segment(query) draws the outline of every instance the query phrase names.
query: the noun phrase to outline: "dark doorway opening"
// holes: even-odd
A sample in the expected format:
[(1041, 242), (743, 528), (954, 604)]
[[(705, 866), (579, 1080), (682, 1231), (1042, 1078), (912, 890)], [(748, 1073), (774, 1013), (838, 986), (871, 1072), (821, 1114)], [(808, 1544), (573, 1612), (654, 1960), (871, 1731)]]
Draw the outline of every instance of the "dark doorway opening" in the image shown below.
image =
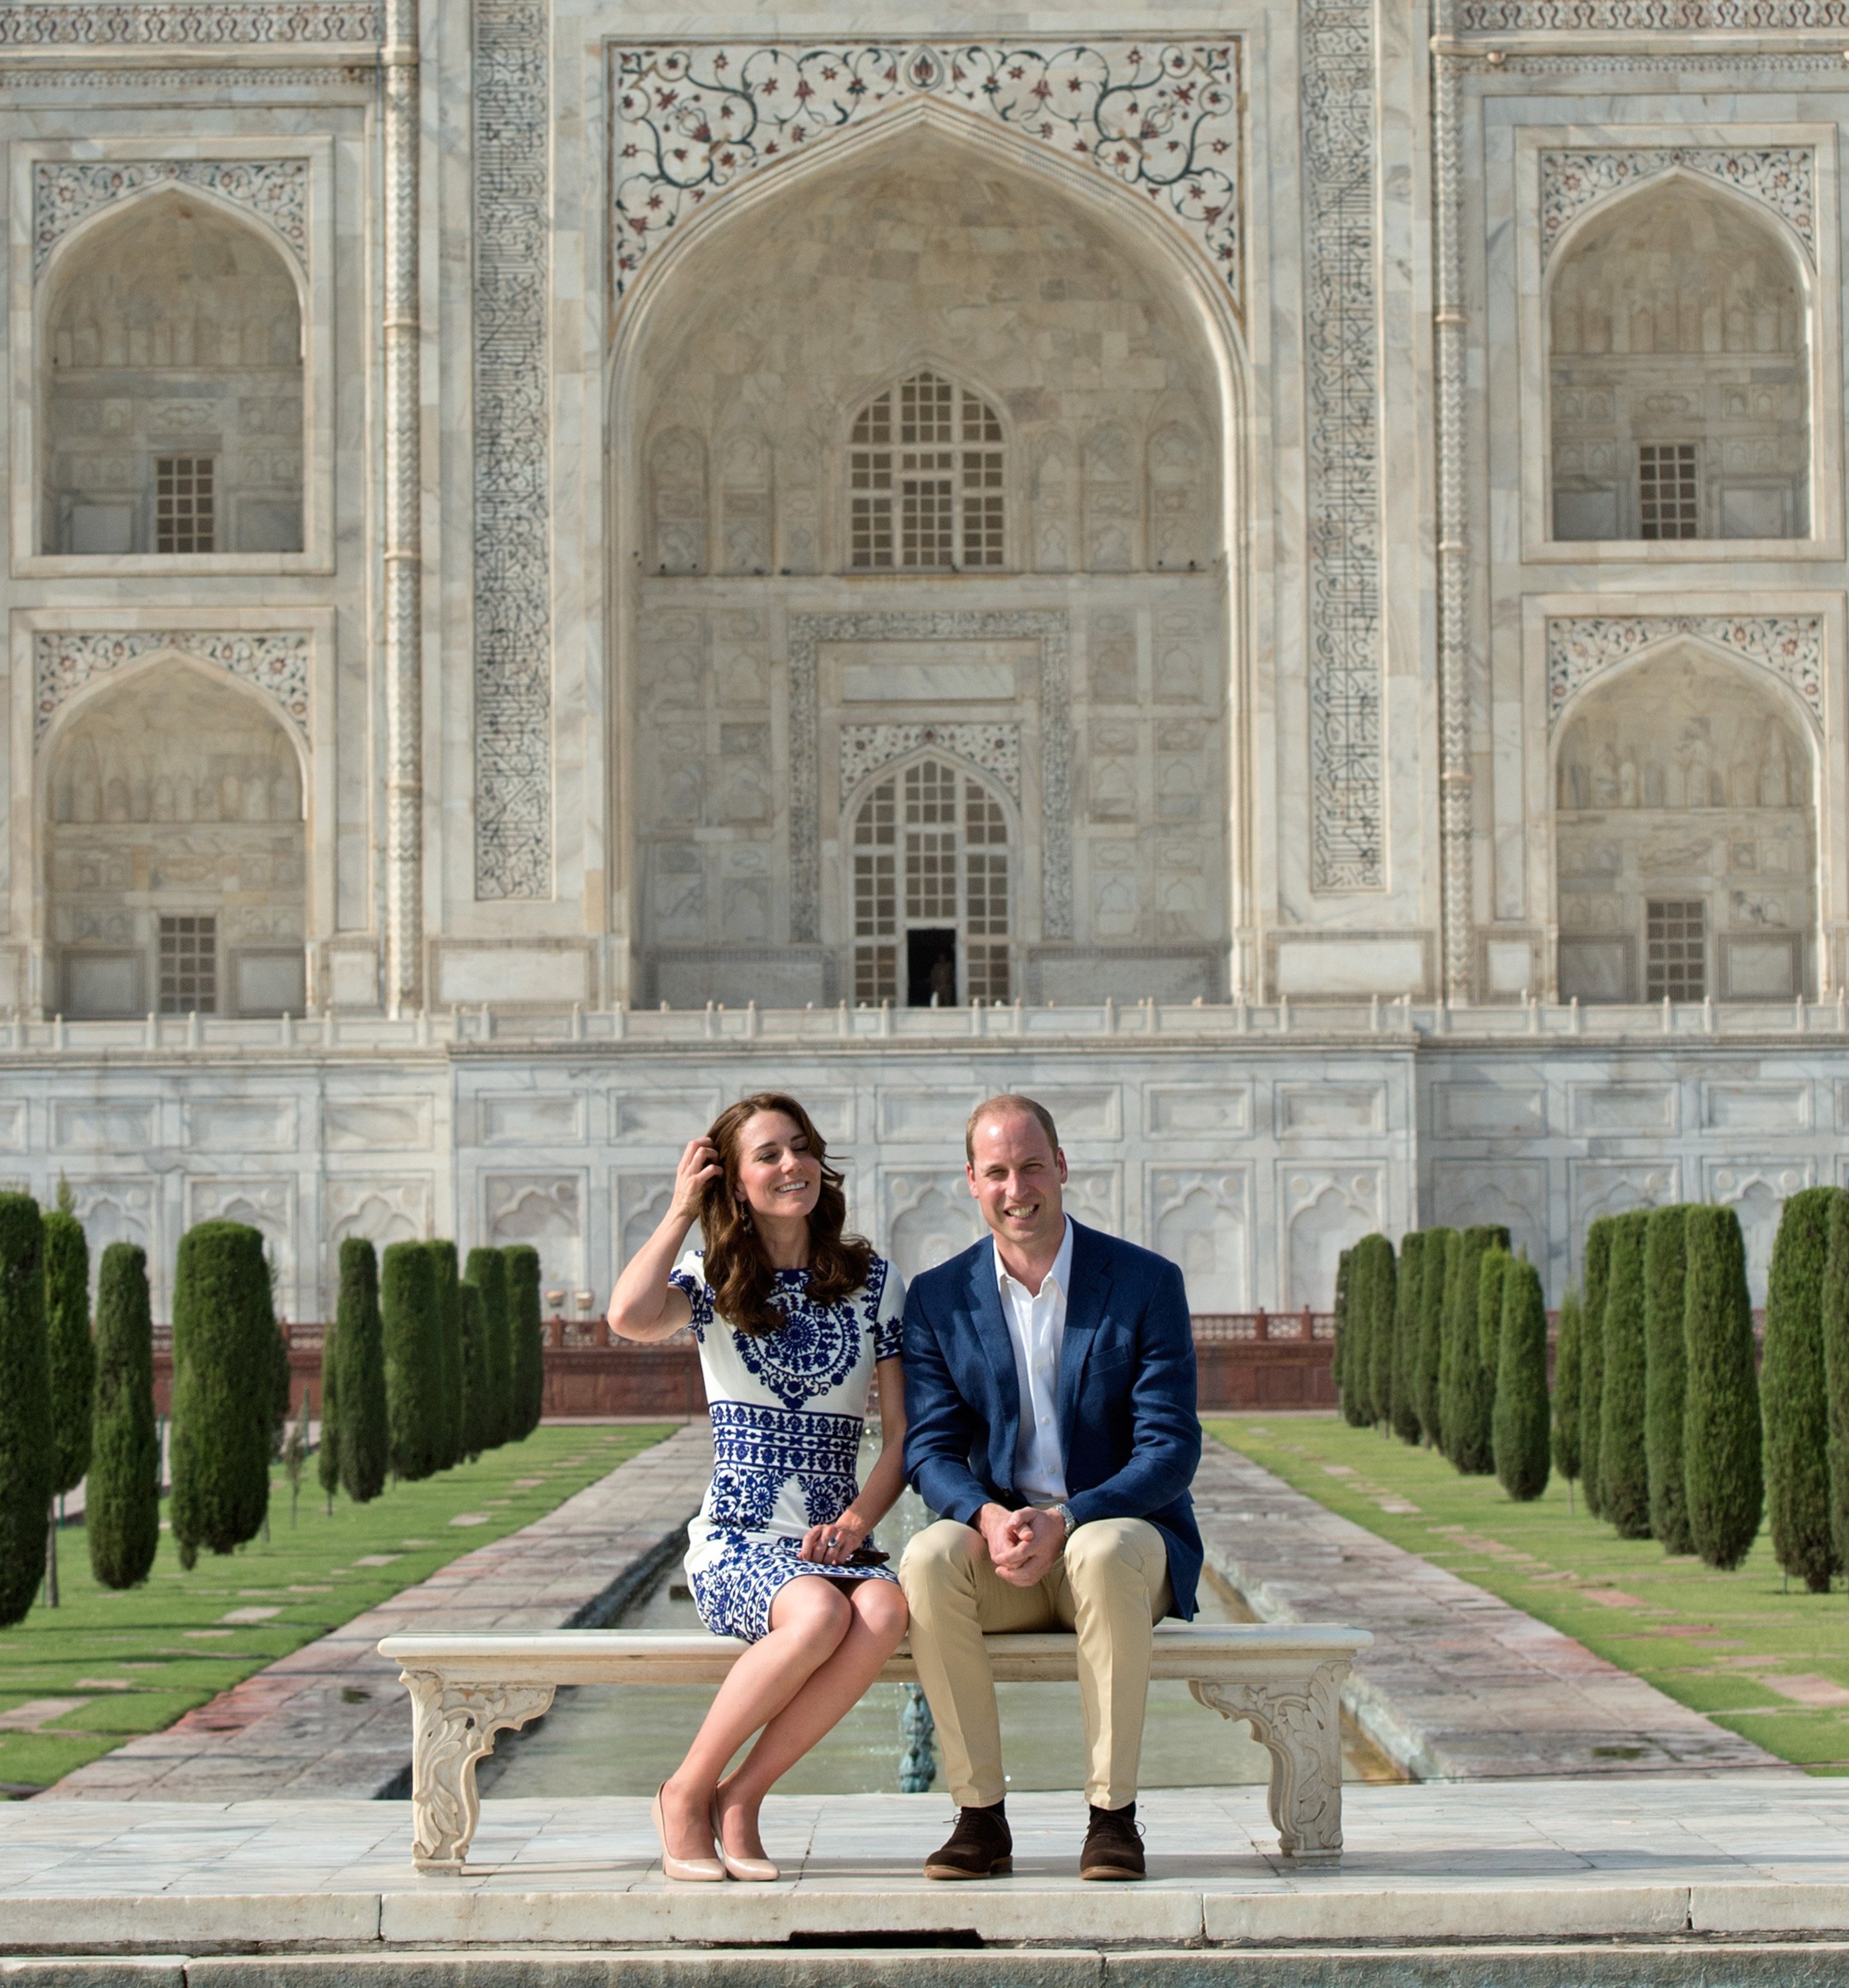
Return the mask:
[(957, 1001), (957, 934), (954, 929), (914, 929), (908, 932), (908, 1006), (929, 1007), (935, 994), (940, 1006), (954, 1006)]

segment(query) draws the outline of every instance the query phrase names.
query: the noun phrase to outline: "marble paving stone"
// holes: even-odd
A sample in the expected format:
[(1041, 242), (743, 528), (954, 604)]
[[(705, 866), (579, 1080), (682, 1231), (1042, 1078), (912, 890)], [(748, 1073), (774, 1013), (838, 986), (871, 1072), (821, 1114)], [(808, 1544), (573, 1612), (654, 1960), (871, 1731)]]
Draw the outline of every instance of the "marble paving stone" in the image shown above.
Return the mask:
[(286, 1788), (305, 1797), (374, 1797), (401, 1782), (409, 1770), (411, 1719), (396, 1665), (377, 1656), (380, 1638), (407, 1629), (550, 1628), (599, 1624), (667, 1556), (703, 1494), (712, 1470), (711, 1433), (705, 1424), (689, 1425), (624, 1463), (525, 1529), (461, 1557), (426, 1580), (254, 1675), (161, 1733), (146, 1736), (64, 1778), (35, 1805), (62, 1800), (256, 1801)]

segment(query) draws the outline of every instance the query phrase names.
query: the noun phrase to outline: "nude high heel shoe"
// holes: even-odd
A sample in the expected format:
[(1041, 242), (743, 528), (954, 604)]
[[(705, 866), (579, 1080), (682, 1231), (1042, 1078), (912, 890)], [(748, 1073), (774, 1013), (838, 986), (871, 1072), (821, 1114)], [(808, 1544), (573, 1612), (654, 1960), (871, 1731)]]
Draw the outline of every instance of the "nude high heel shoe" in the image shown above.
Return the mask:
[(715, 1789), (711, 1810), (711, 1820), (715, 1841), (725, 1873), (733, 1879), (743, 1882), (771, 1882), (780, 1879), (780, 1869), (776, 1864), (766, 1858), (735, 1858), (725, 1846), (718, 1800)]
[(725, 1867), (717, 1858), (679, 1858), (668, 1853), (661, 1797), (664, 1783), (657, 1790), (651, 1809), (653, 1821), (661, 1848), (661, 1861), (664, 1876), (671, 1881), (685, 1882), (723, 1882), (726, 1875)]

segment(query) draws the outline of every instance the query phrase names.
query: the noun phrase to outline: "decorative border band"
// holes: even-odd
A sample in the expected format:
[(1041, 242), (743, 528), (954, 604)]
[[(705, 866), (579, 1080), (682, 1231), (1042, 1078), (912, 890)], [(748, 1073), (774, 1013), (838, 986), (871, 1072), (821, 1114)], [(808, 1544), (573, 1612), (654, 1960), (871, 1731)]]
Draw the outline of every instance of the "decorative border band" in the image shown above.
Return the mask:
[(1622, 188), (1640, 184), (1677, 168), (1717, 181), (1758, 200), (1787, 222), (1815, 259), (1814, 149), (1807, 146), (1736, 150), (1716, 147), (1671, 147), (1550, 151), (1540, 154), (1541, 249), (1543, 267), (1571, 221), (1587, 207)]
[(72, 228), (101, 208), (152, 186), (172, 183), (200, 187), (258, 216), (286, 242), (304, 271), (308, 266), (309, 164), (301, 158), (248, 161), (157, 158), (142, 161), (41, 161), (35, 162), (33, 180), (34, 272), (36, 276), (57, 243)]
[(1779, 678), (1797, 694), (1820, 728), (1824, 725), (1824, 620), (1820, 614), (1786, 616), (1660, 616), (1548, 617), (1546, 626), (1549, 731), (1553, 731), (1568, 701), (1586, 682), (1648, 647), (1676, 635), (1696, 637), (1729, 652)]
[(247, 634), (211, 631), (160, 630), (128, 632), (39, 631), (35, 640), (35, 743), (42, 739), (59, 708), (86, 685), (144, 656), (174, 650), (213, 664), (265, 691), (278, 705), (292, 730), (306, 742), (309, 739), (309, 681), (313, 638), (306, 632)]
[(89, 47), (333, 44), (349, 47), (376, 44), (382, 39), (380, 10), (372, 0), (127, 0), (127, 4), (61, 4), (0, 5), (0, 47), (84, 46)]

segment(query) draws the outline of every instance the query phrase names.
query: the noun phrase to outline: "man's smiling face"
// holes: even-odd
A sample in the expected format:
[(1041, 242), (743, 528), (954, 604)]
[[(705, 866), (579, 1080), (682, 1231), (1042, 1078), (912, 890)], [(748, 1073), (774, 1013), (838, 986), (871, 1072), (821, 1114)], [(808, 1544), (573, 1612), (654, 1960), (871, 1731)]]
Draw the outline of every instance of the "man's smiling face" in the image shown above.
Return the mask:
[(972, 1134), (973, 1159), (965, 1168), (970, 1186), (991, 1231), (1008, 1248), (1031, 1257), (1056, 1251), (1063, 1232), (1063, 1187), (1068, 1175), (1064, 1154), (1053, 1146), (1039, 1121), (1029, 1111), (1006, 1108), (982, 1117)]

